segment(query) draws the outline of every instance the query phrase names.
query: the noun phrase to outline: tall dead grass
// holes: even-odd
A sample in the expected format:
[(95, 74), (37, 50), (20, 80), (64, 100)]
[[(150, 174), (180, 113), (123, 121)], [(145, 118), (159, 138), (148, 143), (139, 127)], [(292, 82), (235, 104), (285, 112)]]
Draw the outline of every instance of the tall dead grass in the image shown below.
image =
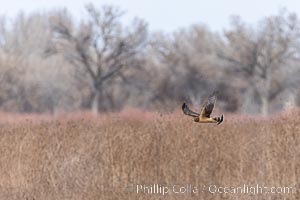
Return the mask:
[[(213, 194), (207, 191), (208, 185), (231, 186), (254, 185), (258, 184), (266, 186), (285, 186), (294, 187), (297, 191), (300, 181), (300, 115), (298, 111), (269, 118), (256, 118), (236, 116), (226, 116), (224, 123), (219, 126), (193, 123), (191, 119), (179, 113), (163, 115), (132, 110), (120, 113), (103, 115), (96, 118), (87, 113), (78, 113), (72, 116), (66, 114), (52, 118), (48, 116), (25, 116), (5, 114), (0, 115), (0, 199), (33, 199), (37, 200), (90, 199), (235, 199), (300, 199), (300, 195), (296, 191), (292, 194)], [(159, 194), (139, 194), (126, 188), (134, 184), (152, 184), (171, 185), (178, 184), (182, 185), (191, 184), (198, 187), (206, 187), (206, 191), (193, 194), (172, 194), (163, 196)]]

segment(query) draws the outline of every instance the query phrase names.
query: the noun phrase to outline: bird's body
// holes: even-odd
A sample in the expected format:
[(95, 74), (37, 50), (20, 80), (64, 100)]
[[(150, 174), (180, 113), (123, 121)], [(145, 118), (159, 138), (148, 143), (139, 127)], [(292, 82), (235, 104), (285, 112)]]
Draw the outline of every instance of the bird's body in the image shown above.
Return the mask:
[(216, 102), (216, 92), (214, 92), (208, 99), (207, 101), (202, 108), (201, 112), (200, 114), (191, 110), (186, 103), (183, 103), (182, 108), (183, 111), (185, 115), (188, 115), (193, 117), (195, 122), (202, 123), (217, 123), (217, 125), (221, 124), (223, 121), (223, 115), (222, 115), (219, 117), (210, 117), (211, 114), (213, 110), (215, 102)]
[(218, 120), (214, 118), (209, 117), (211, 118), (209, 118), (198, 117), (194, 118), (195, 123), (196, 122), (203, 123), (216, 123), (220, 120)]

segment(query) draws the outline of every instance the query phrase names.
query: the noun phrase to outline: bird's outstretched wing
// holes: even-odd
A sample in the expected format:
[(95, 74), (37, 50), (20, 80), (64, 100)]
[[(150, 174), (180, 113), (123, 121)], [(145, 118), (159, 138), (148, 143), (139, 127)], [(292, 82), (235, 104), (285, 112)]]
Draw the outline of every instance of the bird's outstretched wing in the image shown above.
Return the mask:
[(207, 101), (204, 105), (202, 109), (200, 114), (201, 116), (201, 117), (205, 118), (209, 118), (214, 108), (214, 104), (216, 103), (217, 96), (217, 92), (215, 91), (216, 92), (212, 92), (214, 93), (210, 95)]
[(194, 117), (198, 117), (200, 114), (193, 111), (189, 109), (189, 108), (186, 103), (183, 103), (182, 108), (184, 114), (187, 115)]

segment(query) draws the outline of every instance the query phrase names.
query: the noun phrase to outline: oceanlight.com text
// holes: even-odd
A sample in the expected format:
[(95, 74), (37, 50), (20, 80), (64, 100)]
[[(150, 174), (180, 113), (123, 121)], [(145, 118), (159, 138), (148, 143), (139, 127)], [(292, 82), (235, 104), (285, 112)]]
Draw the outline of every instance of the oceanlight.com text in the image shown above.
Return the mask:
[(162, 184), (158, 184), (137, 184), (130, 186), (130, 191), (139, 194), (155, 194), (159, 195), (178, 194), (195, 194), (199, 193), (222, 194), (237, 194), (254, 195), (263, 194), (261, 195), (284, 194), (291, 194), (296, 193), (296, 188), (289, 186), (266, 186), (257, 184), (255, 185), (251, 185), (243, 184), (239, 186), (225, 186), (213, 184), (209, 185), (204, 185), (182, 184), (176, 184), (170, 185)]

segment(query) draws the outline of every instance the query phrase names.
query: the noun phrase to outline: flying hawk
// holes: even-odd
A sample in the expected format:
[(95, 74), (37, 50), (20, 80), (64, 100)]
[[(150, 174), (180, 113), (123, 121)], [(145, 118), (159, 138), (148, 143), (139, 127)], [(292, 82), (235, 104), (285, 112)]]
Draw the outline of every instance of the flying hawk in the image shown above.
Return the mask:
[(183, 103), (182, 108), (184, 114), (187, 115), (191, 116), (193, 117), (195, 122), (204, 123), (217, 123), (217, 125), (221, 124), (223, 121), (223, 115), (222, 115), (219, 117), (210, 117), (210, 116), (212, 112), (217, 98), (216, 96), (217, 92), (215, 92), (211, 95), (210, 95), (207, 101), (204, 105), (202, 109), (200, 114), (191, 110), (186, 103)]

